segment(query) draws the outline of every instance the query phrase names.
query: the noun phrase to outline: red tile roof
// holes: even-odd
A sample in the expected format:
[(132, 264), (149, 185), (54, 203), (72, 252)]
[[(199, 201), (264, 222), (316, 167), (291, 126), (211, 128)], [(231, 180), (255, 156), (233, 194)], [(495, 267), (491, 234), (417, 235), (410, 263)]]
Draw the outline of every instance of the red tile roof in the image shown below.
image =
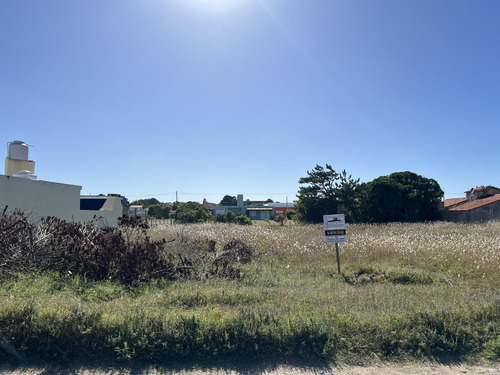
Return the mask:
[(468, 202), (459, 205), (450, 209), (449, 211), (452, 212), (468, 211), (481, 207), (500, 201), (500, 194), (496, 194), (494, 195), (489, 197), (478, 199)]
[(488, 186), (483, 185), (478, 187), (472, 188), (466, 191), (465, 193), (467, 193), (475, 191), (481, 191), (490, 188), (498, 190), (500, 190), (500, 189), (496, 187), (491, 185), (486, 185)]
[(445, 199), (443, 202), (443, 207), (445, 208), (459, 204), (467, 201), (467, 199), (466, 197), (463, 197), (459, 198), (455, 198)]

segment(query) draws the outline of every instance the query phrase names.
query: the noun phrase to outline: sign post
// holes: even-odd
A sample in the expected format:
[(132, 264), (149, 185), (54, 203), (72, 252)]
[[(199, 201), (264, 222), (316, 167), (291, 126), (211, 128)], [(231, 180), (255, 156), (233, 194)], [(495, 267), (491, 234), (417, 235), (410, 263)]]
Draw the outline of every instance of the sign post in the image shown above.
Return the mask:
[(345, 224), (345, 214), (337, 214), (335, 215), (324, 215), (323, 217), (325, 236), (326, 243), (335, 243), (336, 251), (336, 256), (338, 268), (338, 273), (341, 274), (340, 261), (338, 242), (347, 242)]

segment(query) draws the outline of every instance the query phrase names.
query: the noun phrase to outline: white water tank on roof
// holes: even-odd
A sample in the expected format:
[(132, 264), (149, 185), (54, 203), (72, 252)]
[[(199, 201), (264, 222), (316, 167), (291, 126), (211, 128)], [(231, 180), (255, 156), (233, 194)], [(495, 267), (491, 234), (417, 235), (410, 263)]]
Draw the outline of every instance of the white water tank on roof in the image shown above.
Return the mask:
[(18, 160), (23, 160), (28, 161), (28, 151), (29, 147), (25, 142), (15, 140), (17, 141), (9, 142), (8, 145), (8, 157), (9, 159)]

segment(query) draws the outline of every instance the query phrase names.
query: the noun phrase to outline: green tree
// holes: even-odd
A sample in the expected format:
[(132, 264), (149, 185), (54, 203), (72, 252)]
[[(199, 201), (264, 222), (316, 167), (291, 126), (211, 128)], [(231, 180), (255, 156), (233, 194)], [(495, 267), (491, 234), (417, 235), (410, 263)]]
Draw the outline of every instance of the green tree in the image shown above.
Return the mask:
[(218, 213), (215, 218), (215, 221), (218, 223), (225, 223), (226, 221), (225, 216), (224, 214)]
[(171, 205), (163, 203), (159, 203), (161, 204), (156, 204), (148, 206), (148, 216), (160, 219), (167, 219), (171, 210)]
[(224, 216), (226, 224), (227, 223), (233, 223), (235, 221), (236, 215), (233, 211), (227, 211)]
[(429, 179), (412, 172), (407, 171), (393, 173), (388, 176), (381, 176), (368, 183), (364, 207), (366, 221), (379, 222), (411, 222), (428, 221), (440, 219), (439, 204), (444, 194), (438, 183), (433, 179)]
[(159, 201), (155, 198), (147, 198), (149, 199), (145, 199), (137, 200), (132, 202), (131, 205), (143, 205), (144, 207), (148, 207), (152, 205), (157, 205), (161, 203), (160, 201)]
[(342, 213), (345, 214), (347, 220), (351, 222), (356, 221), (361, 221), (361, 209), (362, 199), (360, 179), (353, 179), (352, 175), (348, 175), (345, 169), (340, 173), (338, 175), (338, 182), (336, 182), (336, 196), (339, 206), (338, 213)]
[(364, 221), (377, 222), (387, 222), (398, 221), (400, 218), (400, 213), (402, 209), (402, 199), (400, 186), (394, 181), (387, 176), (381, 176), (367, 184), (367, 189), (366, 202), (364, 205)]
[(304, 186), (299, 187), (297, 207), (300, 220), (308, 222), (321, 222), (324, 214), (341, 213), (346, 214), (346, 220), (351, 221), (356, 220), (358, 216), (357, 213), (361, 204), (361, 197), (358, 192), (360, 185), (359, 179), (355, 180), (345, 170), (340, 173), (336, 172), (331, 165), (326, 164), (326, 169), (317, 164), (312, 171), (307, 171), (308, 176), (299, 179), (299, 184), (303, 184)]
[(235, 196), (225, 195), (219, 204), (221, 206), (236, 206), (237, 204), (237, 199)]
[(295, 220), (296, 216), (297, 216), (297, 212), (296, 211), (291, 209), (287, 209), (286, 212), (286, 218), (289, 220)]
[(175, 221), (182, 223), (190, 223), (205, 222), (211, 218), (209, 211), (201, 204), (197, 202), (189, 202), (185, 203), (180, 203), (175, 213)]

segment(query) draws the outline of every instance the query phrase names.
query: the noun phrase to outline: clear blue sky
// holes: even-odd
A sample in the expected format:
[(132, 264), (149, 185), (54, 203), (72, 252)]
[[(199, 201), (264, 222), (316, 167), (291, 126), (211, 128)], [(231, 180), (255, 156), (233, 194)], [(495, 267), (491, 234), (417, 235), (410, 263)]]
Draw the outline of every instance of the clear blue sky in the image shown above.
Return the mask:
[(36, 161), (36, 173), (41, 180), (81, 185), (83, 194), (120, 193), (132, 200), (156, 196), (160, 201), (173, 201), (177, 190), (181, 201), (219, 201), (226, 194), (244, 194), (246, 199), (294, 200), (299, 187), (298, 180), (317, 164), (329, 164), (367, 182), (379, 176), (409, 170), (438, 181), (448, 197), (464, 196), (463, 191), (477, 185), (500, 185), (498, 158), (500, 127), (500, 1), (496, 0), (123, 0), (8, 0), (0, 2), (0, 124), (3, 143), (20, 139), (31, 145), (30, 158)]

